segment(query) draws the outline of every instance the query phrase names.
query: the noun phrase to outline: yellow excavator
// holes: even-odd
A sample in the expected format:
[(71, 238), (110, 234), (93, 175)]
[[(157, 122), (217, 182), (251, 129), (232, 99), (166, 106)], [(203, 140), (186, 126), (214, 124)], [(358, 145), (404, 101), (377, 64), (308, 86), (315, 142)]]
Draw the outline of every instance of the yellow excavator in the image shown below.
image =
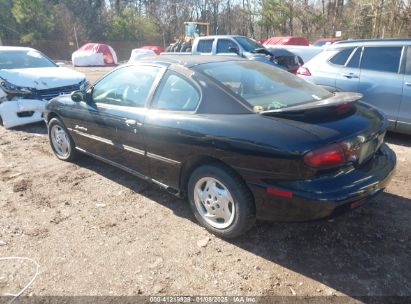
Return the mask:
[(176, 38), (176, 41), (166, 48), (166, 52), (190, 52), (191, 50), (192, 43), (196, 37), (207, 36), (209, 35), (209, 22), (184, 22), (185, 29), (185, 33), (184, 37)]

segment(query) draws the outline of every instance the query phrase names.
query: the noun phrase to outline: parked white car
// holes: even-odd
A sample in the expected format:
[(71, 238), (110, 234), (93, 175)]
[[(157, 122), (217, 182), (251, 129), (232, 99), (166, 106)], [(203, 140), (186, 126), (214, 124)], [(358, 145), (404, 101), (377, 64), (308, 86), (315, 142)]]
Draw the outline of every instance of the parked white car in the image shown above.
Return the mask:
[(145, 58), (149, 58), (157, 56), (157, 54), (152, 50), (148, 49), (138, 48), (139, 49), (134, 49), (132, 50), (130, 58), (128, 62), (129, 63), (131, 64), (137, 61)]
[(0, 120), (5, 128), (9, 128), (43, 120), (43, 113), (46, 102), (54, 97), (69, 93), (84, 88), (86, 81), (85, 75), (72, 69), (59, 66), (43, 54), (35, 49), (23, 47), (14, 47), (0, 46)]

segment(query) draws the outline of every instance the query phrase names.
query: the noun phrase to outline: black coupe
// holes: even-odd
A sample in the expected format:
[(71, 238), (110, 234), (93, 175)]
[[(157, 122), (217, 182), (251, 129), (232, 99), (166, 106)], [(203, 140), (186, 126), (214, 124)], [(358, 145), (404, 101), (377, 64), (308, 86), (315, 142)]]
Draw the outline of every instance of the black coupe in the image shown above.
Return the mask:
[(383, 142), (388, 122), (379, 111), (359, 101), (361, 95), (353, 93), (331, 93), (307, 82), (283, 70), (258, 62), (224, 57), (188, 56), (162, 57), (119, 67), (106, 75), (87, 90), (56, 98), (47, 103), (45, 115), (52, 149), (59, 159), (71, 161), (80, 151), (160, 186), (177, 195), (186, 195), (197, 220), (213, 233), (222, 237), (234, 237), (243, 233), (252, 226), (257, 218), (282, 221), (301, 221), (329, 217), (339, 212), (357, 207), (387, 186), (396, 164), (395, 153)]

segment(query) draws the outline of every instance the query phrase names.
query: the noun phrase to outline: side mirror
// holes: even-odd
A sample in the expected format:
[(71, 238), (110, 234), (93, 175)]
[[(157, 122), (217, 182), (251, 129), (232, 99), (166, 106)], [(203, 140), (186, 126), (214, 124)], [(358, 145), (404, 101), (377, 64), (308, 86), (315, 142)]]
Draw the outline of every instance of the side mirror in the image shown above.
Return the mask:
[(57, 65), (61, 67), (65, 65), (65, 63), (63, 62), (56, 62)]
[(234, 53), (236, 53), (238, 56), (239, 54), (240, 53), (238, 48), (234, 46), (231, 46), (228, 48), (229, 52)]
[(86, 99), (86, 93), (83, 91), (74, 91), (71, 95), (71, 97), (72, 101), (77, 102), (85, 101)]

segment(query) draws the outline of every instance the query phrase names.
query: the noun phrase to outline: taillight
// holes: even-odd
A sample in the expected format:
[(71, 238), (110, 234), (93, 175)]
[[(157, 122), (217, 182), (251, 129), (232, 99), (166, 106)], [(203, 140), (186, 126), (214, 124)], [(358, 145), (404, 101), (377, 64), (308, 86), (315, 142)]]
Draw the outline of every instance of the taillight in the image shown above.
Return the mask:
[(305, 154), (304, 158), (304, 162), (308, 165), (315, 168), (324, 167), (332, 167), (344, 164), (346, 161), (346, 157), (343, 148), (338, 144), (333, 144), (331, 145), (315, 149)]
[(297, 71), (296, 74), (299, 75), (307, 76), (311, 76), (311, 74), (309, 70), (307, 70), (309, 69), (301, 66), (300, 66)]

